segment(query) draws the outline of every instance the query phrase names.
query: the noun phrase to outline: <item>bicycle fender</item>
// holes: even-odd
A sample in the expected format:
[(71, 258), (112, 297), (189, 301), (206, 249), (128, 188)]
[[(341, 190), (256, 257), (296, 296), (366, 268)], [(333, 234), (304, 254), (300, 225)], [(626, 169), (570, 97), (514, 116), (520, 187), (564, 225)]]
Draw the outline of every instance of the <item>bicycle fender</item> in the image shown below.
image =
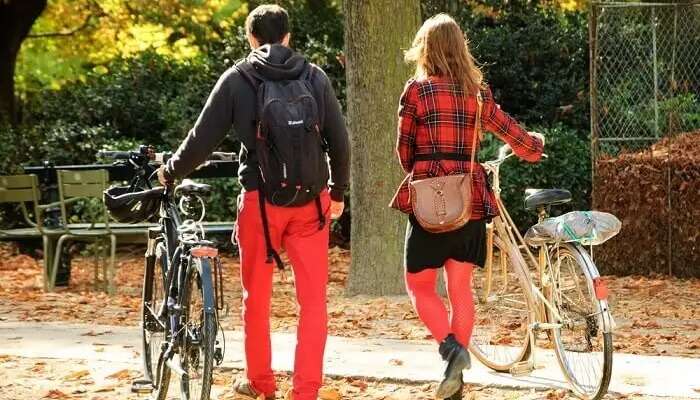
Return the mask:
[(202, 287), (204, 307), (204, 311), (210, 314), (214, 314), (216, 310), (214, 298), (215, 295), (213, 286), (212, 277), (211, 259), (207, 257), (205, 258), (198, 258), (199, 262), (195, 265), (200, 276)]
[[(584, 267), (584, 272), (587, 276), (590, 287), (591, 293), (596, 293), (594, 283), (600, 279), (600, 275), (588, 252), (579, 244), (571, 244), (575, 254), (578, 255), (583, 262)], [(611, 333), (615, 328), (615, 323), (609, 309), (609, 305), (607, 299), (597, 299), (600, 309), (600, 316), (599, 320), (603, 328), (603, 333)]]

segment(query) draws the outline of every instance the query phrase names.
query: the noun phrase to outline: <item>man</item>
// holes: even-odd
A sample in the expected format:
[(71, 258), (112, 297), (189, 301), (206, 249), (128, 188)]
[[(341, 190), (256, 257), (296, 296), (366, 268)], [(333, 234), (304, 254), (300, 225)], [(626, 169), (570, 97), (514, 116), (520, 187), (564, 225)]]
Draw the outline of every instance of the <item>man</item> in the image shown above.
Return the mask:
[[(275, 399), (276, 385), (271, 367), (270, 310), (274, 266), (270, 257), (284, 247), (292, 265), (300, 314), (297, 336), (293, 382), (293, 388), (285, 397), (291, 400), (315, 400), (322, 382), (322, 365), (327, 333), (326, 289), (327, 284), (329, 225), (325, 217), (338, 218), (344, 209), (343, 201), (349, 178), (349, 142), (340, 107), (328, 78), (319, 67), (309, 64), (303, 57), (289, 48), (290, 37), (288, 15), (284, 9), (276, 5), (261, 5), (251, 12), (246, 21), (246, 33), (252, 51), (246, 59), (224, 73), (216, 84), (193, 129), (167, 164), (159, 170), (159, 180), (164, 184), (186, 175), (203, 162), (233, 126), (234, 135), (241, 143), (239, 177), (245, 191), (241, 196), (236, 231), (241, 257), (241, 279), (243, 287), (243, 318), (247, 379), (237, 380), (233, 389), (244, 398)], [(267, 157), (261, 155), (260, 139), (264, 124), (259, 113), (259, 84), (296, 81), (309, 83), (297, 87), (309, 89), (317, 106), (318, 122), (313, 131), (321, 135), (330, 161), (330, 183), (326, 189), (329, 171), (323, 154), (324, 178), (315, 201), (291, 207), (274, 203), (275, 196), (266, 189), (269, 183), (262, 171), (268, 166)], [(290, 127), (301, 122), (291, 118), (288, 122)], [(293, 151), (293, 146), (286, 146), (283, 151)], [(257, 162), (261, 156), (265, 162)]]

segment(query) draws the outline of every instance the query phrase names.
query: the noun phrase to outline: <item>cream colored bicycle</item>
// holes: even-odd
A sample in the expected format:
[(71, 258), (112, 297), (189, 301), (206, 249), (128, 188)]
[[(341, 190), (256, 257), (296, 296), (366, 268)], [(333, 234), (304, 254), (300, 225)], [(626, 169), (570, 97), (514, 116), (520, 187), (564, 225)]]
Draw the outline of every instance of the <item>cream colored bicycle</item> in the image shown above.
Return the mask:
[[(571, 384), (572, 391), (581, 398), (595, 400), (600, 399), (607, 391), (612, 371), (612, 332), (614, 325), (607, 302), (607, 291), (589, 254), (581, 244), (573, 242), (557, 243), (541, 243), (534, 247), (527, 244), (513, 222), (500, 197), (500, 165), (514, 154), (508, 145), (501, 147), (498, 159), (482, 163), (490, 177), (500, 213), (487, 227), (487, 260), (484, 268), (476, 269), (473, 282), (476, 318), (470, 349), (481, 362), (494, 370), (519, 375), (529, 374), (535, 367), (535, 352), (538, 342), (543, 342), (544, 347), (554, 349), (564, 375)], [(525, 208), (537, 211), (540, 223), (547, 217), (550, 206), (565, 203), (571, 200), (570, 192), (559, 189), (530, 190), (526, 191)]]

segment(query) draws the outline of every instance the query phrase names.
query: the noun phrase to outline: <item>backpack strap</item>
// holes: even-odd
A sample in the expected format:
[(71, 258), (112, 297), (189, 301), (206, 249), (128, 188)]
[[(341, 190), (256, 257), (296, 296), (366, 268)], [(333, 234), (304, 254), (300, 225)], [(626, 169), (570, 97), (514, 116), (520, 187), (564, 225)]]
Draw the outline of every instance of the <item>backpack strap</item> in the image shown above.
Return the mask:
[(315, 69), (313, 64), (309, 63), (307, 63), (305, 70), (300, 77), (303, 80), (310, 82), (312, 82), (315, 74)]
[(319, 218), (319, 230), (323, 229), (326, 223), (326, 219), (324, 214), (323, 211), (321, 202), (320, 195), (315, 198), (315, 203), (317, 210)]
[(258, 89), (262, 80), (256, 76), (254, 67), (251, 63), (247, 61), (243, 61), (235, 65), (234, 67), (246, 81), (250, 84), (253, 89), (257, 92)]
[(268, 220), (266, 211), (264, 190), (259, 186), (258, 191), (259, 205), (260, 209), (263, 228), (266, 248), (266, 263), (272, 263), (273, 259), (277, 267), (280, 271), (284, 271), (284, 264), (281, 259), (278, 252), (273, 248), (270, 235)]

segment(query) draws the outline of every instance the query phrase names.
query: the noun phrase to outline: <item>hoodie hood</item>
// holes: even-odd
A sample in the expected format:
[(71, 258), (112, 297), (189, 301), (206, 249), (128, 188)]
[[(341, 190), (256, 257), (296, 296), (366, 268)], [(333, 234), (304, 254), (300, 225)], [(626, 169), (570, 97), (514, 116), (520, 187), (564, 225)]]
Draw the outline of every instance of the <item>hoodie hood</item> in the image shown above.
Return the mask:
[(307, 65), (305, 58), (291, 49), (280, 44), (267, 44), (256, 49), (249, 54), (248, 60), (253, 66), (258, 74), (269, 80), (290, 80), (297, 79), (305, 69)]

